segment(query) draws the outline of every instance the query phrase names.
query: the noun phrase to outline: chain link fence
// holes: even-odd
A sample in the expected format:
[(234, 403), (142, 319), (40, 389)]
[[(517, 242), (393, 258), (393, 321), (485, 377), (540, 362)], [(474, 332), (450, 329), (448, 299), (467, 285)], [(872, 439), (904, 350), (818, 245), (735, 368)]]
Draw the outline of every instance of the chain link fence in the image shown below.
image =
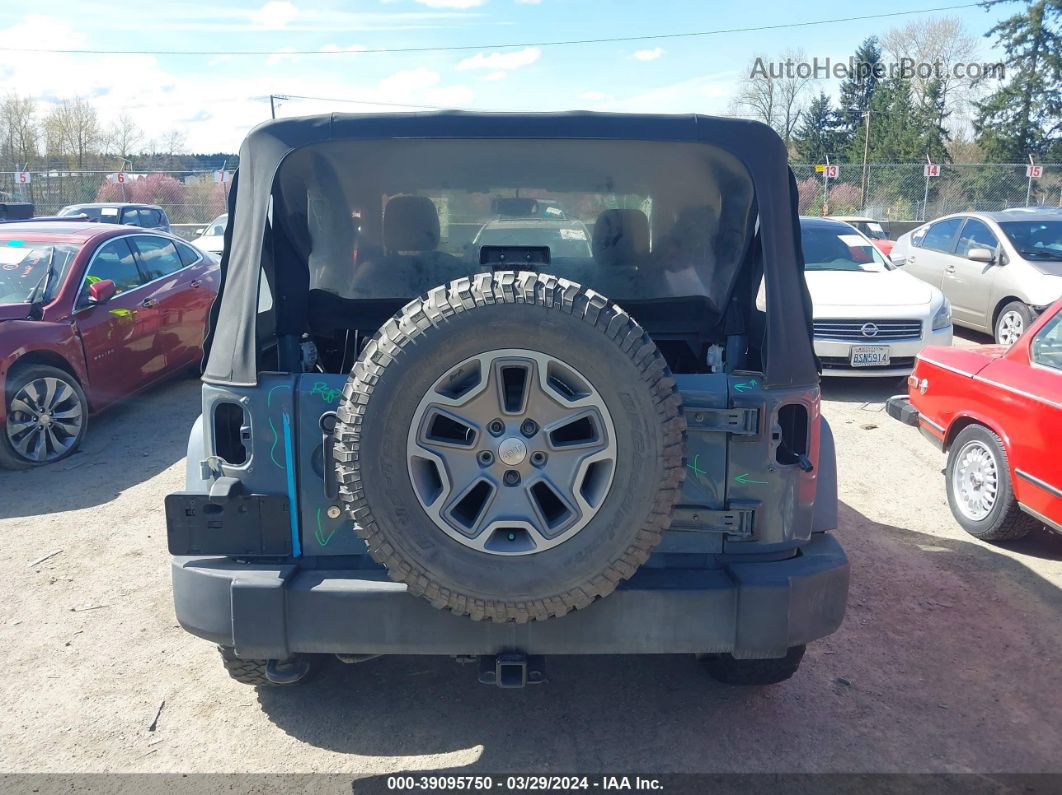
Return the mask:
[(131, 202), (160, 205), (165, 211), (171, 224), (178, 228), (202, 226), (226, 211), (228, 190), (231, 184), (231, 173), (215, 171), (172, 171), (122, 172), (57, 170), (18, 172), (0, 172), (0, 201), (25, 201), (33, 203), (34, 216), (56, 215), (66, 205), (94, 202)]
[[(798, 183), (802, 215), (863, 214), (884, 221), (921, 221), (960, 211), (993, 211), (1028, 205), (1062, 206), (1062, 164), (1043, 164), (1041, 177), (1029, 179), (1025, 164), (940, 164), (938, 176), (925, 177), (923, 164), (872, 164), (838, 163), (836, 176), (828, 178), (813, 164), (791, 164)], [(126, 201), (161, 205), (177, 229), (195, 229), (225, 211), (231, 175), (224, 171), (196, 171), (106, 172), (51, 169), (31, 172), (0, 172), (0, 200), (33, 202), (35, 215), (53, 215), (66, 205), (99, 201), (113, 202)]]
[(1028, 178), (1025, 164), (939, 164), (938, 176), (925, 176), (925, 163), (903, 164), (874, 164), (838, 163), (836, 176), (830, 179), (813, 164), (792, 164), (798, 184), (801, 215), (832, 215), (861, 214), (885, 221), (925, 221), (950, 213), (968, 211), (997, 211), (1015, 207), (1044, 205), (1055, 207), (1062, 206), (1062, 164), (1042, 164), (1040, 177)]

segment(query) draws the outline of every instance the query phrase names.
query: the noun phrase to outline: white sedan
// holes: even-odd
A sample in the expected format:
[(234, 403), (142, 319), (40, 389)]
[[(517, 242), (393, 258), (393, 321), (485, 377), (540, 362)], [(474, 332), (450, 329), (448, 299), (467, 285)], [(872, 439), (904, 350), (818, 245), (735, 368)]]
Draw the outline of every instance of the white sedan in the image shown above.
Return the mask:
[(197, 237), (190, 242), (201, 250), (220, 257), (224, 248), (224, 234), (228, 219), (228, 214), (222, 214), (209, 223), (206, 227), (196, 230)]
[(912, 371), (916, 354), (927, 345), (950, 345), (952, 338), (951, 306), (940, 290), (898, 269), (878, 251), (872, 242), (849, 224), (824, 218), (800, 218), (806, 279), (813, 302), (814, 348), (822, 364), (822, 374), (826, 376), (904, 376)]

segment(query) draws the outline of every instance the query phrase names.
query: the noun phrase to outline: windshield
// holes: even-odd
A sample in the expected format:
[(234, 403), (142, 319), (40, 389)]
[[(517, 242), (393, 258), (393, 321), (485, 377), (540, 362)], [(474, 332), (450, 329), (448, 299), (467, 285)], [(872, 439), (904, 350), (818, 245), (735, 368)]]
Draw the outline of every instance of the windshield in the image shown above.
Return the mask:
[(94, 207), (72, 206), (61, 209), (59, 216), (77, 216), (84, 215), (90, 220), (108, 223), (118, 223), (119, 215), (118, 207)]
[(1000, 227), (1023, 258), (1031, 260), (1046, 261), (1062, 261), (1062, 221), (1007, 221), (998, 223)]
[(278, 173), (275, 197), (285, 209), (279, 221), (309, 267), (310, 291), (325, 291), (350, 299), (408, 299), (455, 279), (505, 265), (501, 262), (480, 262), (484, 246), (550, 247), (549, 272), (590, 287), (616, 300), (689, 296), (706, 297), (717, 308), (725, 305), (753, 234), (752, 180), (737, 159), (707, 144), (635, 141), (406, 139), (326, 143), (300, 149), (285, 159)]
[(806, 271), (844, 271), (883, 272), (890, 269), (889, 264), (872, 243), (863, 236), (836, 226), (810, 226), (803, 223), (801, 227), (802, 246)]
[(228, 220), (228, 214), (223, 214), (212, 221), (204, 231), (203, 236), (220, 236), (224, 235), (225, 230)]
[[(78, 250), (77, 246), (29, 242), (18, 240), (0, 240), (0, 304), (28, 303), (40, 298), (46, 303), (54, 299)], [(39, 293), (42, 289), (50, 262), (53, 269), (46, 296)]]

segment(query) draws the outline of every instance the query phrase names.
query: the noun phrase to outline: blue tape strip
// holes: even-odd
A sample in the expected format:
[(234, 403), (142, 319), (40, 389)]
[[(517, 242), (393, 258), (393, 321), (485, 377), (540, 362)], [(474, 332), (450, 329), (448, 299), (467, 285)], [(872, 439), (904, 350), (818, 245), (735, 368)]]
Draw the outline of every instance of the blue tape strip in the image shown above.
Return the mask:
[(302, 553), (299, 535), (299, 525), (297, 511), (297, 501), (295, 483), (291, 421), (289, 414), (285, 411), (283, 415), (283, 431), (285, 448), (284, 452), (285, 456), (287, 487), (289, 499), (289, 507), (292, 543), (292, 552), (294, 557), (301, 557)]

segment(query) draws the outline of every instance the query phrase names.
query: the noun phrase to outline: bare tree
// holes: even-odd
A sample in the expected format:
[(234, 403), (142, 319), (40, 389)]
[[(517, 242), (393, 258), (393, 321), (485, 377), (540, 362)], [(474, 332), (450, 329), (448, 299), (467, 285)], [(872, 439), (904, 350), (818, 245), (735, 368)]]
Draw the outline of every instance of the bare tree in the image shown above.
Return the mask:
[(141, 145), (144, 139), (143, 132), (131, 117), (124, 112), (110, 125), (105, 136), (104, 147), (111, 153), (125, 160)]
[(185, 135), (182, 131), (175, 129), (171, 129), (162, 136), (160, 147), (160, 152), (173, 155), (178, 154), (183, 154), (186, 149), (186, 140)]
[(36, 111), (36, 102), (30, 97), (23, 98), (12, 92), (0, 104), (0, 145), (3, 159), (15, 167), (25, 168), (39, 157), (39, 145), (40, 131)]
[(87, 100), (81, 97), (61, 101), (50, 111), (45, 122), (46, 136), (49, 156), (69, 157), (79, 169), (84, 167), (86, 155), (97, 153), (100, 140), (100, 130), (96, 110)]
[(803, 114), (807, 90), (812, 81), (811, 74), (801, 77), (798, 66), (807, 60), (802, 50), (786, 50), (776, 61), (763, 56), (756, 56), (749, 62), (748, 75), (740, 83), (731, 107), (732, 112), (759, 120), (771, 126), (789, 146)]
[(944, 113), (939, 121), (943, 125), (944, 118), (950, 116), (952, 128), (957, 131), (968, 125), (969, 102), (976, 92), (976, 78), (955, 76), (954, 69), (957, 64), (970, 64), (978, 57), (979, 49), (978, 39), (967, 32), (961, 20), (956, 17), (940, 17), (915, 21), (890, 31), (882, 38), (882, 47), (894, 62), (901, 63), (906, 59), (914, 65), (927, 64), (932, 65), (932, 72), (915, 73), (911, 78), (912, 95), (916, 103), (922, 105), (932, 82), (939, 81)]
[(947, 150), (952, 163), (984, 163), (985, 155), (980, 145), (970, 136), (964, 134), (955, 137), (947, 143)]

